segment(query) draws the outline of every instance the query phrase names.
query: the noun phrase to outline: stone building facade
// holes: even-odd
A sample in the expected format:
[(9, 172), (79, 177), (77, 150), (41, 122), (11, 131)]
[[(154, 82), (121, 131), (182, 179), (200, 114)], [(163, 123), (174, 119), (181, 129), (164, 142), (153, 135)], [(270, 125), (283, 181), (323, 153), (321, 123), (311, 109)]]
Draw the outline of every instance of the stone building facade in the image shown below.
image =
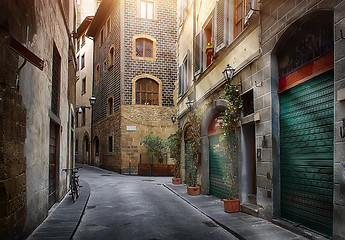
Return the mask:
[[(60, 169), (72, 166), (74, 159), (74, 115), (75, 93), (75, 77), (74, 44), (70, 34), (75, 28), (75, 1), (9, 1), (5, 0), (0, 2), (0, 63), (1, 67), (0, 90), (0, 224), (0, 239), (25, 239), (46, 217), (50, 208), (55, 202), (60, 201), (67, 191), (67, 177)], [(22, 56), (26, 56), (26, 62)]]
[[(220, 0), (211, 2), (181, 0), (178, 4), (179, 19), (178, 52), (179, 81), (178, 86), (178, 119), (181, 127), (188, 127), (187, 116), (191, 113), (185, 103), (192, 99), (196, 111), (201, 112), (201, 160), (198, 167), (198, 182), (203, 193), (223, 197), (222, 191), (226, 189), (220, 173), (214, 171), (214, 165), (218, 164), (212, 149), (218, 142), (217, 138), (222, 132), (212, 132), (222, 113), (228, 106), (221, 96), (225, 82), (222, 72), (228, 64), (235, 68), (232, 83), (241, 83), (241, 95), (244, 105), (240, 121), (236, 130), (240, 152), (238, 159), (239, 195), (242, 211), (258, 216), (310, 236), (315, 233), (338, 239), (344, 239), (344, 170), (344, 140), (341, 136), (345, 109), (344, 100), (344, 23), (345, 2), (312, 0), (300, 1), (285, 0), (277, 1), (265, 0), (255, 1)], [(188, 152), (187, 138), (182, 144), (182, 156), (184, 160), (180, 171), (185, 175)], [(201, 49), (209, 42), (213, 42), (215, 53), (209, 59)]]
[(141, 154), (146, 152), (140, 144), (141, 139), (151, 132), (165, 139), (177, 128), (171, 121), (171, 116), (175, 114), (175, 108), (173, 99), (176, 79), (176, 59), (175, 55), (176, 33), (176, 2), (172, 0), (167, 1), (153, 0), (146, 1), (134, 0), (128, 0), (110, 1), (104, 0), (99, 7), (87, 34), (94, 38), (95, 57), (94, 62), (94, 95), (97, 99), (93, 114), (93, 138), (92, 157), (96, 165), (123, 173), (136, 173)]
[(76, 162), (91, 164), (91, 121), (92, 111), (89, 100), (92, 96), (93, 72), (93, 40), (86, 37), (86, 33), (92, 21), (94, 15), (100, 3), (100, 0), (79, 0), (77, 3), (77, 19), (78, 27), (76, 33), (76, 51), (77, 71), (76, 96), (77, 94), (76, 103), (76, 112), (79, 112), (76, 116), (75, 145), (75, 150)]

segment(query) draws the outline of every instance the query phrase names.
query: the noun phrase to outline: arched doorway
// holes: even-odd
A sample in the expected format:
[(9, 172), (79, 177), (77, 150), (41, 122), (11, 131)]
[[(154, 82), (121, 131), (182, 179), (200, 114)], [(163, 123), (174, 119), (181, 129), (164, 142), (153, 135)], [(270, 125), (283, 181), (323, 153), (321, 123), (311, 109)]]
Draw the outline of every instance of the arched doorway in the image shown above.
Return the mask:
[(87, 134), (85, 134), (83, 139), (82, 152), (82, 161), (83, 163), (90, 164), (90, 145), (89, 138)]
[(223, 121), (223, 116), (218, 112), (213, 118), (209, 125), (208, 131), (209, 143), (209, 170), (210, 194), (219, 198), (223, 199), (227, 199), (229, 195), (230, 191), (225, 182), (226, 173), (226, 169), (229, 163), (228, 155), (226, 150), (226, 146), (224, 146), (224, 139), (223, 130), (221, 126)]
[(277, 74), (272, 76), (272, 83), (276, 78), (278, 82), (277, 88), (279, 103), (278, 109), (279, 117), (279, 153), (280, 195), (280, 210), (281, 218), (294, 222), (329, 236), (332, 236), (333, 214), (333, 164), (334, 108), (333, 42), (333, 13), (328, 11), (319, 11), (307, 15), (296, 22), (282, 35), (273, 52), (273, 61), (277, 63)]
[(93, 143), (95, 144), (93, 144), (94, 150), (93, 148), (94, 160), (94, 165), (96, 166), (100, 166), (100, 159), (99, 154), (100, 156), (99, 152), (100, 154), (100, 144), (98, 136), (97, 135), (94, 139)]

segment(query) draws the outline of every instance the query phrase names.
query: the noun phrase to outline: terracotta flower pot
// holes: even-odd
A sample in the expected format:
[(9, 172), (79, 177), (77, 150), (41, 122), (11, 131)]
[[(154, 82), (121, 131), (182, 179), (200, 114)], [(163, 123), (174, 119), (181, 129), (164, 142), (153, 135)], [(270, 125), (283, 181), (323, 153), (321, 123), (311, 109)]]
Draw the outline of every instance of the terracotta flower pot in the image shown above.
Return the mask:
[(190, 195), (200, 195), (200, 187), (198, 186), (193, 187), (191, 186), (187, 186), (187, 193)]
[(208, 49), (207, 47), (205, 51), (207, 55), (213, 55), (214, 51), (214, 48), (213, 47), (209, 47)]
[(172, 179), (172, 183), (175, 184), (181, 184), (181, 178), (177, 178), (173, 177)]
[(232, 200), (227, 199), (223, 199), (224, 205), (224, 211), (228, 213), (239, 212), (240, 206), (240, 204), (239, 199), (230, 199)]

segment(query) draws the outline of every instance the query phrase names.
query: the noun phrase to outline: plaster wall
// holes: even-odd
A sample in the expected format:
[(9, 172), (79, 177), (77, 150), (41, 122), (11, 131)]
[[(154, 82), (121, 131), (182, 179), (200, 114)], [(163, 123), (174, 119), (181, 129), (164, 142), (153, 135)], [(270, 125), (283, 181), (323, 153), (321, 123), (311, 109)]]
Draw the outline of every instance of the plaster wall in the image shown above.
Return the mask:
[(26, 176), (27, 200), (27, 205), (26, 232), (31, 232), (48, 215), (49, 158), (49, 148), (50, 124), (50, 118), (49, 114), (51, 99), (52, 69), (53, 43), (55, 43), (61, 57), (60, 105), (59, 116), (60, 121), (59, 138), (59, 165), (57, 165), (57, 200), (61, 199), (66, 191), (66, 174), (61, 172), (61, 168), (65, 168), (67, 162), (69, 111), (68, 92), (68, 34), (63, 21), (63, 17), (56, 2), (36, 1), (35, 12), (37, 19), (37, 23), (31, 23), (35, 30), (30, 33), (29, 49), (42, 59), (44, 60), (44, 68), (43, 72), (29, 64), (24, 67), (20, 75), (20, 82), (21, 86), (20, 91), (23, 97), (23, 102), (27, 111), (27, 123), (25, 147), (25, 154), (27, 162)]

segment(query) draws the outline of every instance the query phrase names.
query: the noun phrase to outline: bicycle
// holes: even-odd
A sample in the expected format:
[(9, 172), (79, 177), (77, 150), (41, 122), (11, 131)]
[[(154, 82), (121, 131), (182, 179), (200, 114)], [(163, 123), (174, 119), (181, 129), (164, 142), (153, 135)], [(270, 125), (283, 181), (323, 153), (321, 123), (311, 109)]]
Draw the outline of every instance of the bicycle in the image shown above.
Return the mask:
[(78, 170), (79, 168), (75, 167), (77, 168), (74, 168), (62, 169), (62, 171), (67, 173), (69, 171), (71, 172), (69, 188), (70, 194), (72, 197), (73, 203), (79, 196), (79, 187), (82, 187), (79, 184), (79, 175), (76, 175), (77, 172), (78, 174)]

